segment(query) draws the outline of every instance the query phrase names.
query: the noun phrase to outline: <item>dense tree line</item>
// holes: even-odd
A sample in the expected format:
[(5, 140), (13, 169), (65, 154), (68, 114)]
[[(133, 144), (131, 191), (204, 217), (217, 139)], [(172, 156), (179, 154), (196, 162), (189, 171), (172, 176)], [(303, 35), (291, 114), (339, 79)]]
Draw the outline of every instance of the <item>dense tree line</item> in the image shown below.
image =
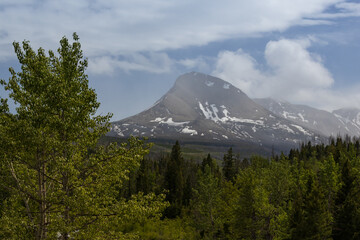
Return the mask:
[[(338, 138), (331, 140), (328, 145), (318, 145), (304, 144), (298, 149), (291, 150), (287, 156), (283, 154), (269, 158), (254, 156), (249, 159), (240, 160), (234, 156), (231, 147), (221, 160), (215, 160), (209, 155), (200, 161), (183, 159), (180, 144), (176, 142), (170, 154), (154, 159), (144, 159), (141, 163), (140, 167), (133, 175), (134, 182), (133, 193), (153, 191), (158, 194), (165, 192), (170, 205), (163, 213), (162, 223), (181, 222), (177, 229), (188, 239), (358, 239), (360, 232), (360, 148), (359, 141)], [(154, 239), (166, 239), (165, 229), (172, 228), (168, 225), (158, 229), (149, 227), (152, 223), (147, 223), (143, 233), (146, 237), (146, 228), (152, 229)], [(153, 224), (162, 225), (158, 222)]]

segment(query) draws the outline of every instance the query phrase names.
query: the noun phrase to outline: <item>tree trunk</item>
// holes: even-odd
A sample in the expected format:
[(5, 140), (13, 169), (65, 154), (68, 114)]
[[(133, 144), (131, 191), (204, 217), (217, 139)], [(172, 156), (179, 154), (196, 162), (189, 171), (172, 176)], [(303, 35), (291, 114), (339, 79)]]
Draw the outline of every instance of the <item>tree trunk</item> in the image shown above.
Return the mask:
[(46, 162), (43, 157), (44, 157), (44, 154), (40, 154), (38, 150), (37, 157), (39, 163), (38, 172), (38, 187), (39, 209), (39, 216), (38, 229), (36, 238), (40, 240), (46, 239), (47, 235), (47, 208), (46, 204), (47, 200), (46, 194), (47, 196), (46, 181)]

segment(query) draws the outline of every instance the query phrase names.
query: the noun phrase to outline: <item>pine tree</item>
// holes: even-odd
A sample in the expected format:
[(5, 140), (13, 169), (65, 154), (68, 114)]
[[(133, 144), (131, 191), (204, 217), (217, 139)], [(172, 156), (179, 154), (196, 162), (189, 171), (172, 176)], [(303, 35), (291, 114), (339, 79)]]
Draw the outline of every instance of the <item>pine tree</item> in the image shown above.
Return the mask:
[(221, 174), (220, 169), (216, 161), (216, 160), (211, 157), (210, 153), (209, 153), (206, 158), (204, 158), (201, 164), (201, 170), (204, 174), (206, 166), (209, 166), (212, 174), (216, 177), (219, 178), (221, 178)]
[(183, 203), (184, 185), (185, 185), (183, 173), (184, 167), (184, 160), (182, 156), (180, 144), (177, 140), (175, 144), (172, 148), (169, 161), (167, 165), (167, 169), (165, 175), (165, 187), (168, 191), (166, 200), (169, 201), (171, 205), (168, 208), (165, 213), (167, 217), (173, 218), (180, 215), (181, 213)]
[(291, 239), (327, 239), (331, 238), (332, 224), (331, 220), (332, 216), (328, 208), (328, 200), (324, 193), (324, 192), (319, 183), (313, 170), (301, 168), (299, 172), (297, 186), (293, 195), (292, 210), (290, 218), (291, 235)]
[(155, 165), (154, 161), (150, 159), (145, 158), (140, 162), (140, 166), (136, 177), (136, 191), (139, 192), (139, 191), (144, 193), (147, 194), (151, 192), (155, 192), (157, 186), (156, 185), (156, 170), (154, 169), (154, 165)]
[(352, 172), (352, 168), (349, 159), (344, 159), (344, 156), (341, 156), (343, 164), (342, 169), (342, 173), (341, 175), (343, 184), (338, 193), (337, 197), (335, 201), (336, 206), (334, 230), (333, 231), (333, 239), (355, 239), (359, 238), (360, 234), (360, 206), (359, 201), (360, 195), (359, 190), (359, 186), (356, 186), (356, 179)]
[(211, 157), (210, 153), (209, 153), (206, 158), (204, 158), (201, 164), (201, 168), (202, 172), (206, 172), (205, 171), (206, 166), (209, 166), (212, 171), (214, 168), (213, 163), (213, 159)]
[(223, 160), (223, 172), (224, 178), (228, 181), (233, 181), (236, 174), (235, 165), (235, 160), (233, 154), (232, 147), (230, 147), (227, 153), (227, 154), (224, 155)]

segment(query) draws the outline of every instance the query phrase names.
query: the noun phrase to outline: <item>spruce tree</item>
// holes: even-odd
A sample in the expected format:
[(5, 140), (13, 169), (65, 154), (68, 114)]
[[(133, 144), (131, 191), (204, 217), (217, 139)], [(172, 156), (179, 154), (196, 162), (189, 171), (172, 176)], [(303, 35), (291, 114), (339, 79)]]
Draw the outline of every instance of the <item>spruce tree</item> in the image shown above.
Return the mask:
[(342, 168), (342, 186), (339, 191), (335, 202), (336, 206), (335, 211), (335, 221), (333, 233), (333, 240), (342, 239), (355, 239), (359, 238), (360, 234), (360, 207), (359, 200), (360, 196), (359, 187), (356, 183), (356, 178), (353, 173), (351, 165), (349, 159), (345, 159)]
[(184, 185), (185, 185), (183, 173), (184, 169), (184, 160), (182, 156), (180, 144), (177, 140), (175, 144), (172, 148), (169, 161), (167, 165), (167, 169), (165, 175), (165, 186), (168, 191), (166, 200), (170, 202), (170, 206), (166, 211), (166, 216), (173, 218), (180, 215), (181, 213), (183, 203)]
[(224, 178), (228, 181), (233, 181), (236, 174), (235, 165), (235, 160), (233, 154), (232, 147), (230, 147), (227, 153), (227, 154), (224, 155), (223, 160), (223, 172)]
[(212, 169), (213, 170), (214, 168), (213, 163), (213, 159), (211, 157), (210, 153), (209, 153), (206, 158), (204, 158), (201, 164), (201, 168), (202, 172), (206, 172), (205, 171), (206, 166), (209, 166), (211, 170)]

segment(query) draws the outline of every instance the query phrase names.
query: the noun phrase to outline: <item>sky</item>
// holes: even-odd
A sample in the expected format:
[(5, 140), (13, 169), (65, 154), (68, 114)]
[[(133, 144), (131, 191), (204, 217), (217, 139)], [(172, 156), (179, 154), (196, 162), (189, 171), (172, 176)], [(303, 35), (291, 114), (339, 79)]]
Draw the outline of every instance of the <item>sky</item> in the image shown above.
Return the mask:
[[(148, 108), (172, 87), (177, 77), (187, 72), (196, 71), (219, 77), (233, 84), (252, 98), (270, 97), (296, 104), (303, 104), (330, 111), (345, 107), (360, 107), (360, 1), (326, 0), (196, 0), (61, 0), (0, 0), (0, 78), (7, 80), (9, 76), (8, 67), (20, 68), (12, 46), (13, 41), (20, 42), (27, 39), (34, 49), (56, 50), (62, 37), (72, 38), (72, 33), (76, 32), (79, 36), (84, 54), (90, 63), (87, 70), (90, 85), (96, 92), (101, 105), (97, 114), (113, 113), (113, 121), (134, 115)], [(0, 88), (0, 97), (7, 97), (7, 93)]]

